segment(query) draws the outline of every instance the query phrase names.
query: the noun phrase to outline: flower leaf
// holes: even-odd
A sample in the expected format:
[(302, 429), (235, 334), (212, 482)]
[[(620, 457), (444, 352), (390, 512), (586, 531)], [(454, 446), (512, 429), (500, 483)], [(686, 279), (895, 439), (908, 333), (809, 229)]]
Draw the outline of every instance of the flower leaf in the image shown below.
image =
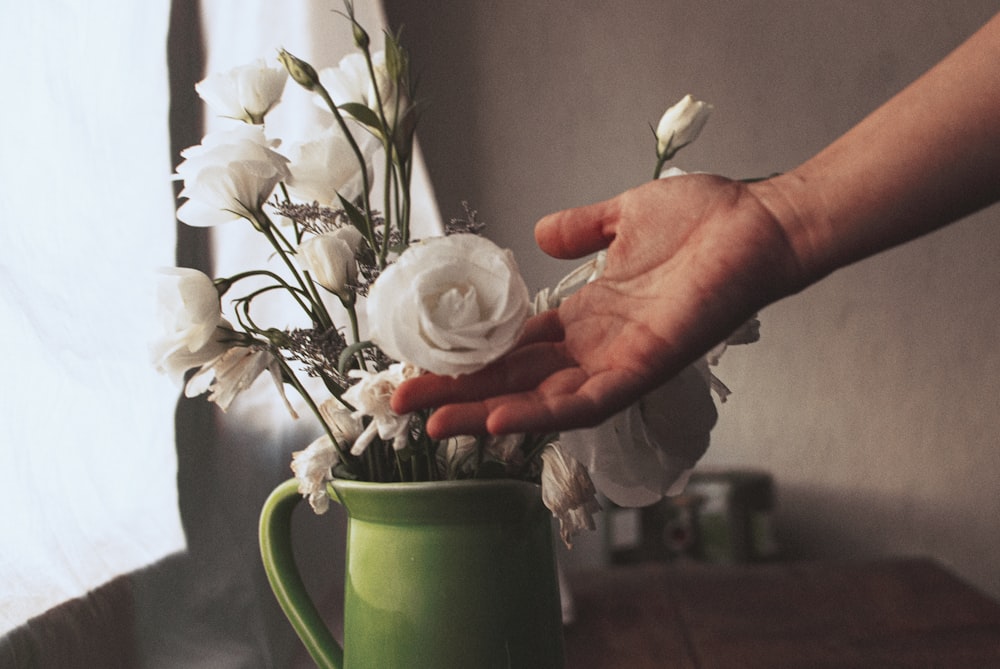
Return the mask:
[(377, 114), (371, 109), (363, 104), (355, 102), (348, 102), (338, 106), (339, 109), (345, 112), (358, 121), (365, 125), (378, 130), (382, 131), (382, 124)]
[(352, 344), (346, 347), (341, 353), (338, 359), (337, 367), (338, 371), (341, 375), (345, 375), (350, 361), (365, 348), (374, 348), (374, 343), (368, 340), (364, 340)]
[(374, 238), (372, 228), (368, 219), (355, 205), (338, 193), (338, 197), (343, 208), (349, 219), (354, 226), (360, 230), (365, 237), (370, 243)]

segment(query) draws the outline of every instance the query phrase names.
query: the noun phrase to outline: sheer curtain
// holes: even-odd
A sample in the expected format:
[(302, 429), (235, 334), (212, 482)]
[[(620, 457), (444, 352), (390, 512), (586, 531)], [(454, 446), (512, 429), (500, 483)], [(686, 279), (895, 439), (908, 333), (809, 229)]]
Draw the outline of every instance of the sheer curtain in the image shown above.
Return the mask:
[(1, 434), (0, 443), (0, 635), (53, 606), (185, 547), (177, 507), (173, 412), (178, 389), (152, 370), (146, 350), (156, 315), (149, 284), (155, 267), (173, 264), (175, 240), (167, 117), (168, 100), (165, 44), (169, 14), (169, 0), (9, 3), (0, 26), (3, 145), (0, 157), (0, 347), (4, 352), (4, 382), (0, 390)]

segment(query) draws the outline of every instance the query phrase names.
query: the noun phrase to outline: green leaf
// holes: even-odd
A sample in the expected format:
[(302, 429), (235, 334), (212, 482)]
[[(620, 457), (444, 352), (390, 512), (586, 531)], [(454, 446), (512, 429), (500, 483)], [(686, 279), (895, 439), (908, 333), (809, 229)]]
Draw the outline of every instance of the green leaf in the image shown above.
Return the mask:
[(373, 231), (367, 217), (352, 203), (338, 193), (338, 197), (344, 210), (352, 224), (361, 231), (365, 238), (369, 240), (373, 239)]
[(348, 363), (365, 348), (371, 348), (375, 346), (370, 340), (364, 340), (347, 346), (341, 353), (338, 359), (337, 368), (340, 374), (346, 374)]
[(363, 124), (380, 131), (383, 130), (381, 122), (377, 114), (368, 107), (362, 104), (354, 102), (340, 104), (338, 108)]

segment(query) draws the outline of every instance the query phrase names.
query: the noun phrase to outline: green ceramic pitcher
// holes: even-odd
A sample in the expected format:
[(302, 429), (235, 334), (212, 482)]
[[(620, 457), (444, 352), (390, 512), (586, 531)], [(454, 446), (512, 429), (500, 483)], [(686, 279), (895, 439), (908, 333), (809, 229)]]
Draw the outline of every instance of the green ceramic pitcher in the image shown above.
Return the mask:
[(336, 480), (328, 489), (332, 499), (341, 503), (348, 515), (343, 647), (339, 646), (322, 621), (297, 571), (291, 548), (291, 514), (301, 499), (294, 479), (277, 486), (264, 505), (260, 526), (260, 540), (265, 569), (278, 601), (319, 668), (374, 669), (558, 669), (564, 665), (561, 614), (549, 511), (542, 505), (539, 486), (516, 480), (452, 481), (421, 483), (370, 483)]

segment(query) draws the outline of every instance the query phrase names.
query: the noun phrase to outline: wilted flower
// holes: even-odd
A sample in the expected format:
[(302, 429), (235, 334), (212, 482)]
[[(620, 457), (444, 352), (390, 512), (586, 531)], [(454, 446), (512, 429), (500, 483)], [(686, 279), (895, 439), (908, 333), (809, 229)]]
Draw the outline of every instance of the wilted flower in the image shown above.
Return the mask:
[(460, 234), (428, 239), (407, 249), (392, 266), (385, 270), (370, 290), (367, 308), (371, 339), (394, 359), (406, 361), (433, 373), (455, 375), (478, 370), (513, 348), (531, 309), (527, 288), (511, 253), (476, 235)]
[(186, 159), (177, 167), (177, 175), (185, 181), (180, 196), (188, 199), (177, 211), (178, 219), (192, 226), (207, 227), (243, 218), (256, 221), (262, 206), (279, 182), (289, 177), (288, 160), (273, 149), (273, 143), (266, 141), (262, 127), (253, 125), (240, 125), (232, 129), (206, 135), (201, 144), (184, 150), (181, 155)]
[(326, 489), (326, 482), (333, 480), (332, 469), (339, 461), (339, 453), (328, 435), (324, 434), (315, 440), (302, 451), (293, 452), (291, 468), (299, 482), (298, 490), (309, 502), (313, 510), (318, 514), (324, 514), (329, 509), (329, 499)]
[(601, 508), (596, 498), (596, 490), (586, 468), (563, 449), (559, 442), (555, 442), (545, 447), (541, 454), (542, 466), (541, 483), (543, 503), (560, 522), (560, 533), (564, 542), (569, 547), (573, 536), (584, 529), (591, 530), (595, 528), (593, 517)]
[(363, 234), (354, 226), (345, 226), (313, 237), (299, 245), (298, 252), (319, 285), (336, 294), (343, 299), (348, 299), (350, 292), (349, 286), (356, 280), (358, 273), (356, 255), (363, 241)]
[(401, 450), (407, 446), (410, 414), (398, 415), (391, 409), (390, 402), (393, 392), (406, 379), (416, 377), (420, 371), (408, 363), (394, 363), (385, 370), (375, 373), (358, 370), (352, 370), (348, 375), (359, 380), (343, 394), (343, 400), (355, 407), (354, 417), (359, 419), (365, 416), (371, 416), (371, 421), (352, 446), (351, 453), (356, 456), (361, 454), (374, 439), (376, 435), (384, 441), (392, 441), (395, 450)]
[(682, 148), (695, 140), (702, 130), (713, 108), (710, 104), (701, 101), (697, 101), (689, 94), (666, 111), (661, 118), (656, 129), (657, 145), (657, 155), (663, 160), (668, 159)]
[[(265, 369), (269, 371), (280, 393), (284, 397), (283, 385), (279, 363), (267, 349), (256, 346), (232, 346), (219, 356), (201, 367), (189, 380), (185, 387), (185, 395), (190, 398), (209, 392), (208, 400), (218, 405), (223, 411), (227, 410), (237, 395), (251, 386)], [(294, 413), (286, 399), (285, 404)]]
[(220, 115), (252, 124), (263, 124), (265, 116), (280, 100), (288, 75), (284, 69), (268, 67), (262, 58), (251, 63), (237, 67), (227, 72), (210, 75), (194, 86), (202, 99)]
[(179, 384), (187, 370), (200, 366), (222, 354), (229, 346), (221, 340), (228, 336), (225, 329), (229, 324), (222, 318), (219, 294), (211, 278), (199, 271), (187, 268), (164, 268), (157, 286), (158, 312), (160, 318), (162, 335), (151, 347), (151, 354), (157, 369), (169, 375)]
[(596, 427), (565, 432), (561, 436), (562, 447), (585, 466), (598, 490), (619, 506), (634, 507), (652, 504), (666, 495), (676, 495), (682, 491), (690, 471), (709, 446), (710, 432), (717, 419), (717, 411), (709, 391), (709, 385), (698, 365), (692, 365), (663, 385), (644, 396), (634, 404)]

